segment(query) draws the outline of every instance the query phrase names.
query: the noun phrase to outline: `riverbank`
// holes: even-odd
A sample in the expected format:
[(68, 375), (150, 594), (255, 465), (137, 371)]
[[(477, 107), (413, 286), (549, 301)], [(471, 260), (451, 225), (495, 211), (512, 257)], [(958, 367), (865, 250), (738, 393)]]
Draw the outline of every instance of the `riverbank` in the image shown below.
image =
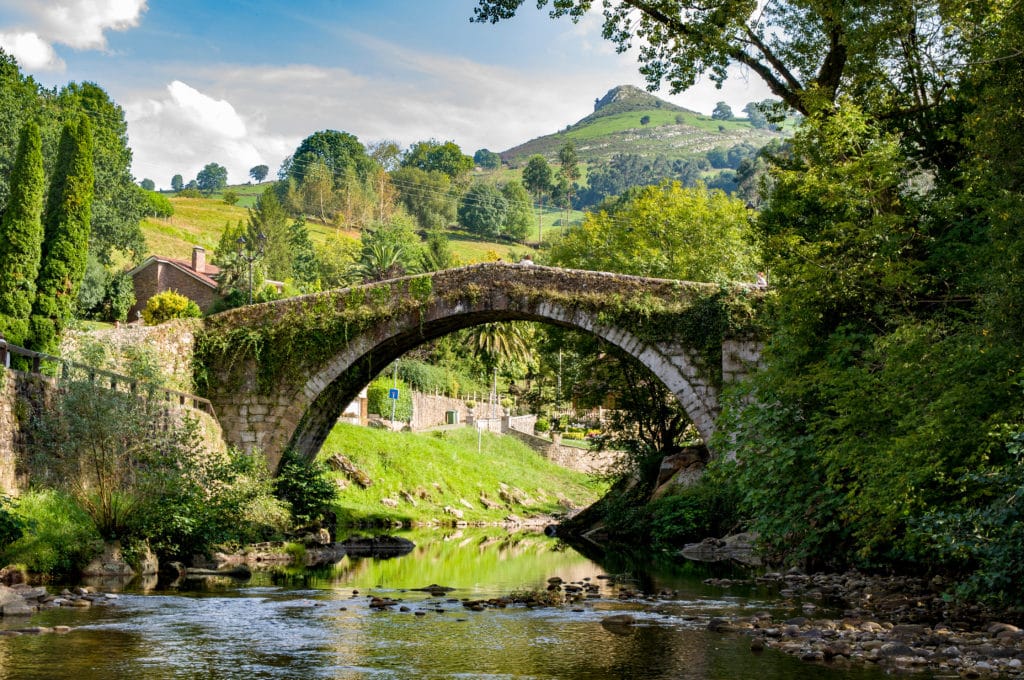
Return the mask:
[(906, 576), (875, 576), (854, 572), (842, 574), (807, 574), (795, 569), (784, 573), (769, 572), (751, 579), (709, 579), (704, 582), (728, 592), (734, 588), (765, 587), (774, 589), (803, 614), (780, 620), (761, 614), (750, 617), (716, 618), (708, 622), (709, 631), (744, 633), (751, 636), (751, 650), (775, 649), (807, 661), (840, 664), (871, 664), (897, 670), (929, 670), (972, 678), (992, 676), (1024, 677), (1024, 631), (1015, 624), (1021, 623), (1021, 612), (998, 612), (976, 605), (957, 604), (943, 596), (944, 579), (925, 579)]

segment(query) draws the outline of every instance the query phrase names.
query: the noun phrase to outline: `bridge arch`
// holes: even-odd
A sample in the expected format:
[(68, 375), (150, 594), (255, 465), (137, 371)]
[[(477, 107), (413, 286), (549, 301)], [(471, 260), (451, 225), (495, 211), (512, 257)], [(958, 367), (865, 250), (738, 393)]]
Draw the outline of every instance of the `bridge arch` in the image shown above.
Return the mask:
[[(717, 286), (590, 272), (493, 263), (450, 270), (244, 308), (209, 317), (197, 345), (197, 359), (204, 377), (206, 395), (214, 402), (227, 442), (249, 449), (260, 448), (273, 470), (288, 447), (309, 458), (317, 453), (344, 407), (386, 366), (416, 346), (464, 328), (497, 321), (537, 321), (588, 332), (611, 343), (641, 362), (676, 396), (706, 441), (714, 432), (721, 381), (735, 376), (722, 373), (722, 354), (716, 363), (678, 331), (699, 300), (722, 294)], [(745, 288), (735, 289), (742, 297), (757, 293)], [(289, 350), (278, 343), (290, 341), (297, 346)], [(737, 340), (722, 337), (719, 345)], [(309, 335), (326, 338), (318, 344)], [(276, 364), (276, 370), (265, 370), (268, 363)]]

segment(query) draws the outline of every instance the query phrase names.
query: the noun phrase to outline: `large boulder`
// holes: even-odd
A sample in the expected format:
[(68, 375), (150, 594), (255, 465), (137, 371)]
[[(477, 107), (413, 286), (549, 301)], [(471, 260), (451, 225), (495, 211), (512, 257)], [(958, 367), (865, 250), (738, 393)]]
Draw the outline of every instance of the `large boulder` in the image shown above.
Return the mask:
[(105, 544), (102, 552), (85, 566), (82, 571), (82, 575), (88, 577), (130, 577), (136, 574), (135, 569), (124, 559), (119, 541), (114, 541)]
[(761, 560), (755, 551), (756, 534), (746, 532), (725, 537), (720, 539), (712, 538), (705, 539), (698, 543), (688, 544), (679, 552), (684, 558), (696, 561), (715, 562), (731, 560), (747, 565), (756, 566), (761, 565)]
[(702, 476), (707, 453), (703, 447), (689, 447), (677, 453), (667, 456), (662, 460), (657, 481), (651, 500), (660, 498), (675, 488), (689, 486), (695, 483)]

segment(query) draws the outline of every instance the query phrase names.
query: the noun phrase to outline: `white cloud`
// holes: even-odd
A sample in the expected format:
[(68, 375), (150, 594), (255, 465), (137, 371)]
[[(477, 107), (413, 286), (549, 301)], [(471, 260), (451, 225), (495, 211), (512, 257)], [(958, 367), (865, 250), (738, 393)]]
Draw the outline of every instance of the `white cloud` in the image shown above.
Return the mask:
[(13, 14), (22, 17), (21, 25), (0, 34), (0, 45), (16, 57), (21, 65), (28, 70), (63, 71), (66, 66), (53, 49), (55, 44), (62, 44), (77, 49), (90, 49), (105, 50), (107, 46), (105, 32), (109, 30), (121, 31), (136, 27), (147, 7), (147, 0), (49, 0), (45, 1), (0, 0), (0, 8), (10, 9)]
[(161, 187), (168, 187), (173, 174), (182, 174), (186, 181), (193, 178), (204, 165), (214, 161), (228, 168), (229, 181), (234, 183), (246, 181), (249, 168), (272, 159), (281, 160), (293, 147), (289, 141), (265, 132), (259, 121), (247, 121), (229, 101), (211, 96), (181, 81), (173, 81), (161, 92), (127, 101), (125, 108), (130, 140), (134, 155), (133, 171), (137, 178), (151, 178)]
[[(249, 167), (265, 162), (275, 172), (281, 161), (294, 150), (302, 138), (320, 129), (337, 129), (353, 133), (364, 143), (391, 138), (406, 146), (422, 139), (456, 140), (468, 154), (483, 146), (499, 152), (540, 135), (552, 133), (592, 112), (592, 103), (610, 88), (622, 84), (645, 85), (632, 57), (598, 58), (569, 70), (546, 68), (529, 71), (519, 67), (484, 64), (465, 58), (421, 52), (371, 37), (355, 38), (374, 63), (374, 73), (356, 74), (346, 68), (296, 64), (283, 66), (225, 64), (189, 65), (189, 84), (175, 80), (165, 91), (145, 97), (125, 97), (136, 177), (150, 177), (163, 187), (176, 172), (190, 179), (204, 165), (212, 160), (228, 167), (230, 182), (245, 181)], [(738, 113), (746, 102), (769, 96), (759, 81), (733, 77), (722, 91), (706, 80), (680, 96), (659, 95), (687, 108), (710, 114), (716, 102), (724, 99)]]
[[(147, 7), (147, 0), (47, 0), (46, 2), (30, 3), (24, 9), (38, 26), (38, 30), (46, 39), (78, 49), (107, 49), (105, 30), (122, 31), (137, 26)], [(24, 5), (23, 0), (17, 4)]]
[(213, 99), (184, 83), (176, 80), (167, 87), (170, 97), (169, 107), (184, 121), (199, 130), (230, 139), (239, 139), (246, 137), (246, 124), (228, 101)]
[(51, 44), (44, 40), (37, 34), (33, 32), (25, 32), (23, 33), (0, 33), (0, 47), (16, 58), (20, 66), (27, 70), (58, 71), (64, 71), (65, 63), (56, 53)]

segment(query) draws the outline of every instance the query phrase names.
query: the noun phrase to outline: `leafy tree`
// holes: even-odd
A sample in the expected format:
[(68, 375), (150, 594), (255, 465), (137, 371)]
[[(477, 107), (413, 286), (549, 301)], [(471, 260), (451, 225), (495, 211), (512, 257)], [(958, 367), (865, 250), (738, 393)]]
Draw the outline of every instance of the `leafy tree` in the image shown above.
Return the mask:
[(315, 245), (316, 269), (321, 286), (325, 289), (347, 286), (361, 281), (362, 277), (358, 267), (361, 245), (360, 241), (341, 234), (332, 234), (322, 246)]
[(324, 130), (316, 132), (302, 140), (289, 161), (281, 167), (285, 177), (293, 178), (300, 187), (304, 183), (307, 171), (319, 162), (325, 165), (330, 172), (335, 185), (343, 183), (346, 173), (351, 170), (359, 182), (366, 182), (370, 176), (375, 163), (367, 154), (365, 149), (355, 136), (349, 133), (335, 130)]
[(660, 185), (641, 188), (596, 213), (588, 213), (580, 226), (571, 230), (551, 249), (551, 262), (571, 268), (618, 272), (644, 276), (712, 282), (752, 280), (757, 268), (757, 258), (745, 203), (739, 200), (701, 186), (692, 189), (684, 188), (677, 182), (666, 182)]
[(550, 191), (553, 173), (545, 158), (542, 155), (536, 154), (529, 158), (523, 172), (523, 184), (528, 191), (533, 195), (536, 202), (540, 203), (543, 196)]
[(258, 183), (262, 183), (269, 173), (269, 167), (263, 163), (250, 168), (249, 174), (252, 179)]
[(140, 187), (148, 191), (155, 191), (155, 184), (153, 180), (147, 178), (140, 181)]
[(337, 207), (333, 174), (327, 164), (318, 159), (311, 162), (305, 171), (302, 183), (299, 191), (301, 198), (302, 209), (308, 213), (317, 215), (324, 222), (328, 222), (334, 214)]
[(126, 272), (121, 272), (109, 277), (107, 282), (103, 298), (98, 309), (91, 310), (93, 317), (103, 321), (112, 322), (117, 321), (126, 322), (129, 312), (136, 302), (133, 280)]
[(473, 167), (473, 159), (463, 153), (460, 147), (453, 140), (442, 143), (435, 140), (416, 142), (408, 149), (403, 157), (401, 164), (403, 168), (412, 167), (428, 172), (436, 171), (444, 173), (453, 181), (463, 178)]
[[(726, 6), (681, 0), (657, 1), (611, 0), (605, 5), (603, 35), (625, 50), (638, 35), (645, 39), (639, 53), (640, 69), (653, 89), (667, 81), (673, 94), (686, 90), (704, 74), (720, 85), (727, 77), (729, 64), (742, 64), (763, 81), (789, 107), (807, 116), (823, 102), (834, 102), (841, 92), (862, 94), (889, 117), (934, 106), (939, 101), (962, 54), (962, 37), (957, 22), (966, 16), (937, 3), (893, 5), (867, 1), (837, 9), (828, 3), (777, 2), (756, 13), (743, 3)], [(524, 0), (479, 0), (471, 21), (495, 23), (513, 17)], [(551, 5), (550, 15), (578, 20), (591, 8), (592, 0), (538, 0), (538, 8)], [(939, 19), (949, 19), (947, 31), (930, 31), (927, 27)], [(906, 35), (917, 37), (908, 43)]]
[(104, 540), (140, 538), (137, 525), (144, 508), (167, 492), (183, 473), (177, 465), (185, 459), (198, 459), (200, 441), (194, 421), (178, 426), (156, 398), (141, 399), (136, 395), (100, 388), (87, 380), (70, 380), (57, 398), (59, 403), (41, 420), (36, 453), (37, 480), (57, 485), (66, 490), (89, 516)]
[(458, 205), (458, 191), (447, 174), (439, 171), (428, 172), (416, 167), (403, 167), (391, 173), (391, 181), (398, 192), (399, 198), (408, 213), (413, 216), (422, 229), (434, 230), (447, 228), (456, 218)]
[(205, 194), (209, 195), (223, 188), (227, 185), (227, 168), (216, 163), (209, 163), (199, 172), (196, 178), (196, 184), (198, 189)]
[(568, 220), (568, 212), (573, 204), (573, 198), (576, 188), (576, 183), (580, 176), (577, 151), (572, 140), (568, 140), (559, 150), (559, 159), (560, 167), (558, 173), (560, 184), (566, 198), (564, 205), (567, 211), (567, 222)]
[(644, 115), (640, 117), (640, 122), (642, 126), (646, 126), (650, 123), (651, 119), (649, 115)]
[(312, 288), (318, 287), (320, 277), (317, 264), (315, 249), (309, 235), (305, 220), (301, 217), (292, 221), (288, 229), (288, 240), (291, 257), (291, 276), (306, 292), (312, 292)]
[(174, 212), (174, 207), (168, 198), (159, 192), (149, 191), (139, 188), (143, 193), (146, 207), (145, 214), (152, 217), (167, 218), (173, 216)]
[(458, 213), (459, 221), (461, 225), (471, 232), (485, 238), (492, 238), (499, 235), (504, 224), (508, 208), (507, 202), (501, 192), (491, 184), (477, 183), (472, 186), (463, 197)]
[(239, 200), (239, 196), (237, 192), (229, 189), (224, 191), (222, 198), (223, 202), (228, 205), (235, 205)]
[(142, 312), (142, 316), (147, 325), (158, 325), (172, 319), (183, 318), (197, 318), (203, 315), (194, 301), (176, 291), (167, 290), (150, 297)]
[(619, 196), (632, 187), (657, 184), (667, 178), (672, 178), (677, 171), (663, 155), (652, 160), (637, 154), (615, 154), (608, 162), (595, 165), (588, 172), (588, 188), (579, 194), (578, 203), (582, 206), (591, 206), (610, 196)]
[(552, 171), (546, 159), (542, 155), (536, 154), (529, 158), (522, 174), (523, 185), (533, 195), (535, 203), (538, 207), (537, 215), (538, 231), (538, 243), (542, 240), (541, 236), (542, 232), (541, 214), (540, 210), (545, 196), (552, 190)]
[(504, 185), (501, 191), (506, 203), (507, 208), (502, 229), (503, 235), (513, 240), (524, 240), (531, 226), (533, 215), (533, 207), (528, 193), (523, 185), (514, 179)]
[(480, 324), (467, 330), (469, 346), (475, 355), (482, 360), (489, 375), (502, 364), (529, 361), (531, 350), (529, 339), (530, 325), (516, 322)]
[(765, 129), (768, 125), (768, 120), (758, 103), (754, 102), (748, 102), (743, 109), (746, 114), (751, 126), (757, 129)]
[(386, 172), (391, 172), (398, 169), (401, 164), (402, 150), (400, 144), (394, 140), (383, 140), (367, 145), (367, 151), (371, 158)]
[(102, 264), (110, 266), (115, 249), (134, 258), (140, 258), (145, 252), (145, 244), (139, 224), (145, 212), (145, 203), (131, 175), (132, 152), (128, 144), (127, 124), (124, 111), (103, 89), (92, 83), (70, 83), (58, 93), (57, 101), (67, 120), (83, 113), (90, 119), (93, 140), (94, 198), (92, 205), (89, 244), (90, 251)]
[(64, 328), (72, 316), (87, 261), (94, 183), (92, 138), (90, 120), (84, 114), (64, 126), (56, 166), (50, 186), (43, 218), (44, 236), (40, 270), (37, 280), (37, 292), (30, 319), (30, 346), (39, 352), (54, 353)]
[(281, 205), (273, 189), (266, 189), (260, 194), (254, 207), (249, 209), (245, 237), (247, 241), (255, 242), (262, 233), (263, 247), (263, 255), (259, 264), (266, 277), (278, 281), (282, 281), (293, 276), (292, 238), (290, 231), (288, 214)]
[(476, 151), (473, 157), (474, 163), (478, 166), (485, 169), (498, 169), (501, 165), (501, 159), (500, 155), (485, 148)]
[(734, 116), (732, 109), (725, 101), (718, 101), (711, 115), (712, 119), (722, 121), (733, 120)]
[[(16, 60), (0, 48), (0, 212), (7, 203), (10, 189), (9, 182), (15, 161), (21, 133), (27, 121), (37, 119), (41, 112), (42, 106), (41, 87), (29, 76), (24, 76), (19, 69)], [(47, 154), (44, 147), (44, 159)]]
[(31, 121), (23, 127), (10, 183), (10, 194), (6, 210), (0, 218), (0, 333), (7, 341), (17, 345), (25, 345), (29, 335), (29, 320), (36, 295), (36, 281), (42, 256), (43, 228), (41, 220), (44, 183), (43, 162), (39, 127)]
[(179, 174), (175, 174), (171, 180), (171, 184), (172, 190), (176, 192), (180, 192), (184, 187), (183, 177)]

